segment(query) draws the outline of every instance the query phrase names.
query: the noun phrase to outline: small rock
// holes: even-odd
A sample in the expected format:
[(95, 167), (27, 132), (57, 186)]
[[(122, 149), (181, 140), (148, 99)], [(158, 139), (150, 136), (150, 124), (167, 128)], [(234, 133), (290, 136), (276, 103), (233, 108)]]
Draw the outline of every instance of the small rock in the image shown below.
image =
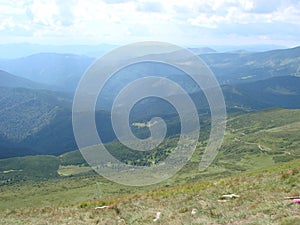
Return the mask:
[(95, 209), (105, 209), (110, 207), (108, 206), (97, 206), (99, 207), (95, 207)]
[(241, 196), (234, 194), (225, 194), (227, 195), (222, 195), (221, 199), (231, 198), (232, 199), (238, 198)]
[(156, 216), (153, 220), (153, 222), (155, 222), (159, 220), (161, 215), (161, 212), (157, 212), (156, 215)]
[(196, 214), (198, 210), (194, 208), (193, 208), (191, 212), (191, 215), (195, 215)]

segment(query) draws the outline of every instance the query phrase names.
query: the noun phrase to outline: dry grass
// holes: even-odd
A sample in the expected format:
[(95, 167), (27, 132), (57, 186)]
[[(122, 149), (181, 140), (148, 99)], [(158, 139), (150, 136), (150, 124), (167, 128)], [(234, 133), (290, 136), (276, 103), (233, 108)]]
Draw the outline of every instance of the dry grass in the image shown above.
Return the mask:
[[(7, 210), (1, 213), (2, 220), (0, 224), (131, 224), (173, 224), (171, 225), (187, 224), (299, 224), (300, 214), (300, 205), (295, 204), (283, 198), (289, 196), (299, 195), (300, 185), (300, 160), (296, 160), (292, 162), (278, 164), (267, 169), (262, 169), (245, 173), (237, 174), (227, 178), (200, 181), (175, 187), (161, 188), (152, 191), (141, 193), (120, 195), (109, 198), (98, 200), (87, 200), (77, 204), (63, 207), (56, 206), (11, 210)], [(234, 193), (240, 195), (240, 198), (224, 201), (220, 201), (220, 195)], [(108, 209), (99, 209), (95, 210), (94, 207), (108, 204)], [(157, 212), (161, 212), (161, 217), (157, 222), (153, 222)], [(192, 215), (192, 209), (196, 209), (196, 213)]]

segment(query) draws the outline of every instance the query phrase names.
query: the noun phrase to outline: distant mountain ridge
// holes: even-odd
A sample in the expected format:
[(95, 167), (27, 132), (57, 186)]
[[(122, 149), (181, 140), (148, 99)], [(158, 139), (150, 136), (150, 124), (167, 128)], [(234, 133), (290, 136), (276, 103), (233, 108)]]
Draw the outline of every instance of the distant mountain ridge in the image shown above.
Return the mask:
[(86, 56), (69, 54), (45, 53), (41, 53), (22, 58), (14, 59), (5, 59), (0, 60), (0, 68), (13, 74), (33, 81), (49, 85), (57, 86), (66, 91), (74, 91), (80, 78), (84, 73), (86, 69), (91, 63), (94, 59)]
[(85, 55), (89, 57), (97, 57), (116, 47), (116, 45), (112, 44), (85, 45), (74, 45), (70, 44), (66, 45), (45, 45), (25, 43), (15, 43), (11, 44), (0, 44), (0, 59), (13, 59), (18, 58), (25, 57), (43, 52), (63, 54), (70, 54)]
[(289, 49), (284, 49), (255, 53), (227, 53), (205, 54), (200, 55), (200, 57), (210, 68), (214, 73), (221, 84), (233, 84), (251, 82), (266, 79), (273, 77), (279, 76), (298, 75), (300, 66), (300, 47), (297, 47)]
[[(224, 97), (227, 110), (228, 113), (238, 111), (247, 111), (260, 110), (268, 108), (277, 108), (300, 109), (300, 77), (292, 76), (284, 76), (280, 77), (275, 77), (264, 80), (257, 81), (249, 83), (245, 83), (230, 85), (225, 85), (221, 86)], [(163, 100), (159, 99), (150, 99), (141, 101), (140, 105), (135, 106), (131, 113), (137, 118), (141, 118), (141, 115), (151, 117), (151, 115), (158, 115), (162, 114), (164, 115), (177, 113), (170, 105), (165, 104)], [(190, 94), (191, 97), (200, 113), (209, 112), (209, 106), (203, 91), (199, 91)], [(173, 96), (180, 100), (182, 96)], [(146, 107), (148, 111), (144, 111)]]
[[(296, 48), (275, 50), (255, 53), (247, 52), (223, 53), (213, 53), (214, 49), (194, 49), (195, 53), (199, 55), (201, 59), (205, 62), (214, 73), (221, 85), (226, 84), (233, 84), (251, 82), (278, 76), (299, 75), (300, 67), (300, 47), (294, 47)], [(0, 59), (0, 69), (21, 77), (32, 80), (32, 81), (49, 85), (54, 85), (59, 87), (63, 90), (73, 92), (76, 88), (80, 79), (88, 67), (96, 59), (82, 55), (67, 54), (47, 53), (41, 53), (26, 57), (14, 59)], [(166, 76), (171, 75), (172, 71), (164, 70)], [(126, 77), (117, 81), (121, 84)], [(211, 53), (206, 53), (208, 51)]]
[(34, 89), (47, 89), (54, 88), (47, 85), (35, 82), (28, 79), (17, 76), (14, 75), (2, 70), (0, 70), (0, 86), (3, 87), (20, 87)]
[(207, 47), (204, 47), (200, 48), (188, 48), (189, 50), (193, 52), (193, 53), (197, 55), (202, 54), (213, 53), (217, 53), (217, 51), (215, 49)]

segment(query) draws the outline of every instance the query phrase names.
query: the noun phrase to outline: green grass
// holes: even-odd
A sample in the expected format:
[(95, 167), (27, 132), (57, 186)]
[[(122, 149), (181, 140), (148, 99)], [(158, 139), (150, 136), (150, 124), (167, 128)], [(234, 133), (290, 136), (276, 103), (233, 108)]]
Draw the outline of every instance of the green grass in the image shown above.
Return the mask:
[[(249, 169), (253, 169), (265, 166), (271, 165), (277, 162), (292, 160), (300, 156), (300, 142), (299, 138), (300, 126), (296, 125), (300, 123), (300, 110), (272, 109), (261, 111), (241, 114), (239, 115), (229, 115), (225, 138), (219, 154), (209, 171), (203, 174), (219, 173), (220, 171), (235, 172), (245, 171)], [(149, 152), (139, 152), (130, 150), (117, 142), (113, 142), (106, 145), (112, 154), (120, 160), (128, 164), (145, 165), (150, 165), (164, 159), (166, 156), (174, 147), (178, 139), (175, 137), (170, 137), (163, 142), (155, 151)], [(73, 165), (87, 165), (78, 150), (67, 153), (59, 157), (62, 166)], [(206, 140), (202, 138), (198, 145), (197, 149), (191, 160), (192, 163), (188, 164), (188, 169), (184, 169), (185, 173), (198, 170), (197, 166), (206, 145)], [(207, 131), (200, 135), (205, 136), (208, 131), (206, 127), (202, 129)]]
[(221, 150), (217, 157), (213, 166), (239, 172), (271, 165), (277, 162), (293, 160), (300, 157), (300, 142), (299, 137), (300, 127), (294, 124), (299, 124), (300, 118), (300, 110), (272, 109), (251, 113), (244, 114), (229, 118), (225, 138)]
[(58, 158), (54, 156), (29, 156), (25, 157), (18, 157), (0, 160), (0, 186), (8, 184), (16, 183), (28, 180), (41, 180), (58, 177), (59, 176), (57, 172), (58, 168), (59, 168), (60, 162)]
[(86, 173), (92, 171), (92, 168), (88, 166), (80, 165), (82, 166), (74, 165), (69, 165), (67, 166), (60, 166), (57, 172), (61, 176), (69, 176), (81, 174)]
[[(171, 178), (161, 183), (144, 187), (128, 187), (111, 182), (92, 172), (84, 162), (78, 150), (57, 157), (51, 156), (42, 156), (15, 158), (0, 161), (0, 177), (4, 178), (0, 189), (0, 216), (4, 224), (46, 224), (46, 221), (51, 224), (153, 224), (153, 220), (157, 212), (161, 212), (161, 218), (155, 223), (162, 224), (296, 224), (300, 218), (299, 213), (300, 207), (283, 197), (300, 196), (300, 160), (298, 156), (300, 145), (299, 138), (300, 127), (296, 126), (300, 121), (300, 110), (273, 109), (264, 111), (233, 116), (228, 119), (228, 126), (222, 147), (216, 159), (208, 169), (202, 172), (198, 172), (198, 167), (205, 145), (205, 141), (198, 143), (196, 152), (184, 168)], [(230, 193), (239, 194), (240, 198), (219, 202), (221, 195)], [(94, 210), (95, 206), (107, 205), (110, 209)], [(168, 139), (164, 146), (171, 146), (172, 139)], [(193, 208), (197, 211), (195, 215), (190, 215)], [(116, 142), (109, 145), (120, 148)]]
[[(3, 222), (10, 224), (42, 224), (46, 221), (52, 224), (123, 224), (153, 224), (153, 220), (157, 212), (161, 212), (162, 216), (157, 223), (162, 224), (293, 224), (300, 219), (299, 214), (300, 206), (293, 203), (289, 200), (285, 200), (286, 197), (299, 195), (300, 185), (298, 181), (300, 180), (300, 160), (296, 160), (286, 163), (280, 163), (270, 167), (237, 174), (219, 179), (208, 179), (167, 188), (158, 187), (146, 190), (125, 190), (121, 193), (97, 199), (90, 198), (80, 201), (76, 204), (66, 202), (54, 205), (41, 205), (23, 209), (18, 207), (2, 210)], [(88, 190), (91, 183), (91, 179), (85, 179), (87, 186), (79, 188), (71, 188), (79, 195), (86, 195), (82, 189)], [(232, 193), (240, 195), (238, 199), (231, 199), (226, 201), (220, 200), (221, 195)], [(110, 208), (96, 210), (93, 208), (107, 204)], [(70, 195), (71, 192), (60, 190), (64, 195), (63, 199)], [(193, 209), (197, 210), (196, 215), (190, 215)], [(118, 189), (116, 184), (111, 184), (110, 188), (114, 187)], [(57, 196), (52, 193), (52, 197)]]

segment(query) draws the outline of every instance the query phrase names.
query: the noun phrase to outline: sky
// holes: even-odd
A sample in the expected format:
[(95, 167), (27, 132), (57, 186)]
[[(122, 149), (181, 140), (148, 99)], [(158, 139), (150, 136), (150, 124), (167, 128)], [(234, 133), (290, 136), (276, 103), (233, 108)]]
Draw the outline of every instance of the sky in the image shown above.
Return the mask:
[(280, 45), (290, 47), (300, 45), (300, 0), (294, 0), (162, 0), (158, 1), (154, 0), (0, 0), (0, 44), (13, 43), (29, 43), (58, 45), (73, 44), (98, 44), (102, 43), (117, 44), (125, 44), (140, 41), (164, 41), (176, 44), (195, 46), (226, 45), (257, 45), (261, 44)]

